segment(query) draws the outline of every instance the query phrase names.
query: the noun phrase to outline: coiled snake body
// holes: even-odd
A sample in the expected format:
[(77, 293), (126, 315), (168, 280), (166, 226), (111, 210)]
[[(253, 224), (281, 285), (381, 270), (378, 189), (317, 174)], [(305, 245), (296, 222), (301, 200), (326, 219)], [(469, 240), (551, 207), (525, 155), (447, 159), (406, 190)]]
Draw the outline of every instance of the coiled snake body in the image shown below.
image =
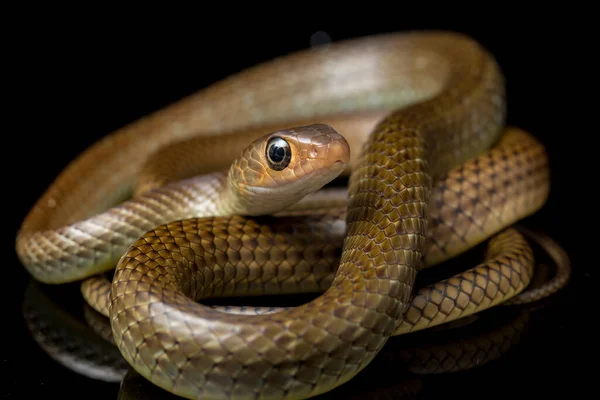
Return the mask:
[[(110, 291), (108, 310), (115, 340), (126, 360), (143, 376), (171, 392), (190, 398), (302, 398), (317, 395), (346, 382), (368, 364), (392, 335), (428, 326), (494, 305), (522, 291), (531, 272), (509, 268), (514, 263), (531, 261), (530, 249), (515, 230), (502, 233), (490, 245), (489, 262), (472, 271), (469, 279), (442, 281), (443, 295), (412, 296), (417, 270), (460, 253), (540, 208), (548, 193), (547, 159), (540, 145), (524, 131), (510, 130), (502, 137), (505, 116), (504, 81), (496, 61), (482, 46), (463, 35), (445, 32), (412, 32), (358, 39), (287, 56), (240, 73), (118, 131), (93, 146), (67, 168), (40, 199), (25, 220), (17, 238), (17, 253), (34, 278), (47, 283), (60, 283), (87, 278), (117, 266)], [(181, 145), (166, 148), (169, 153), (203, 151), (203, 168), (223, 169), (240, 153), (228, 175), (221, 173), (180, 181), (156, 189), (141, 182), (131, 200), (106, 210), (134, 188), (135, 178), (150, 155), (166, 161), (164, 146), (196, 136), (219, 143), (216, 147)], [(263, 315), (228, 313), (195, 302), (210, 295), (308, 291), (324, 291), (308, 304)], [(342, 172), (349, 161), (351, 170), (346, 207), (338, 209), (266, 219), (248, 217), (282, 210)], [(319, 125), (331, 119), (350, 120), (362, 112), (383, 117), (371, 119), (369, 131), (359, 138), (341, 124)], [(335, 226), (342, 245), (341, 254), (331, 254), (333, 246), (323, 226)], [(268, 150), (280, 138), (289, 137), (290, 153)], [(300, 138), (306, 130), (317, 130), (318, 143)], [(481, 279), (496, 286), (496, 291), (478, 290)], [(498, 255), (497, 247), (509, 243), (509, 253)], [(352, 152), (346, 149), (336, 130), (347, 138)], [(308, 174), (301, 187), (294, 178)], [(278, 185), (295, 189), (292, 196)], [(205, 213), (213, 218), (194, 219)]]

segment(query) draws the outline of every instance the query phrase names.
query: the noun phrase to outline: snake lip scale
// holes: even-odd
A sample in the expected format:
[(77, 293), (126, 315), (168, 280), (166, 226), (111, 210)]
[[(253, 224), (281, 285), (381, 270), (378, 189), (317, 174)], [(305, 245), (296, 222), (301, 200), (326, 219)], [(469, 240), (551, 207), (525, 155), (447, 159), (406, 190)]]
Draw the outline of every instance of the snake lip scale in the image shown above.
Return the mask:
[[(91, 305), (109, 316), (114, 342), (127, 362), (141, 375), (163, 389), (186, 398), (244, 399), (308, 398), (343, 385), (368, 365), (390, 338), (460, 318), (518, 297), (530, 281), (533, 262), (531, 248), (512, 224), (543, 207), (549, 191), (548, 161), (542, 145), (524, 130), (505, 126), (506, 112), (504, 78), (495, 58), (477, 42), (461, 33), (426, 31), (364, 37), (284, 56), (245, 70), (114, 132), (85, 151), (60, 174), (27, 215), (16, 237), (18, 258), (37, 281), (56, 284), (82, 280), (82, 292)], [(304, 292), (321, 291), (315, 299), (297, 307), (259, 315), (231, 314), (197, 302), (211, 296)], [(457, 255), (489, 238), (485, 262), (459, 275), (413, 293), (417, 272)], [(350, 174), (346, 197), (329, 198), (321, 188), (341, 174)], [(97, 275), (116, 267), (108, 290)]]

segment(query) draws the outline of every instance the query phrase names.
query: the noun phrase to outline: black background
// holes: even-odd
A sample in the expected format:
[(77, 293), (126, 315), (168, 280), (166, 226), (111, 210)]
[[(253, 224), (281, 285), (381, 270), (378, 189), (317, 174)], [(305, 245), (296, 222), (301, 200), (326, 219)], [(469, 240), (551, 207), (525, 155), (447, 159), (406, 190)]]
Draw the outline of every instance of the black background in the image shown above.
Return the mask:
[[(585, 181), (597, 182), (581, 149), (592, 148), (595, 128), (581, 124), (587, 99), (582, 94), (593, 90), (587, 71), (593, 63), (593, 47), (577, 42), (584, 37), (577, 19), (564, 10), (523, 16), (518, 8), (482, 21), (487, 12), (459, 21), (447, 14), (434, 18), (425, 13), (400, 12), (384, 21), (367, 14), (339, 29), (336, 23), (345, 18), (316, 21), (308, 17), (295, 20), (288, 14), (256, 24), (241, 9), (227, 19), (183, 9), (180, 14), (151, 21), (138, 16), (116, 21), (88, 12), (71, 19), (66, 9), (60, 18), (39, 13), (33, 20), (23, 19), (8, 36), (11, 55), (6, 63), (15, 68), (14, 74), (6, 76), (9, 86), (16, 88), (10, 109), (16, 110), (7, 119), (16, 121), (5, 133), (5, 183), (13, 201), (10, 224), (6, 226), (9, 257), (4, 258), (6, 296), (3, 331), (9, 338), (2, 347), (3, 382), (0, 391), (12, 398), (26, 398), (33, 394), (56, 395), (63, 398), (84, 397), (115, 398), (119, 386), (103, 386), (70, 373), (39, 350), (22, 323), (21, 304), (29, 278), (14, 254), (14, 234), (31, 206), (65, 165), (91, 143), (113, 130), (228, 75), (267, 59), (309, 47), (312, 34), (324, 30), (334, 41), (379, 32), (427, 28), (456, 30), (472, 35), (495, 54), (508, 80), (509, 123), (529, 130), (544, 142), (551, 157), (552, 193), (547, 206), (529, 222), (561, 243), (570, 254), (574, 269), (571, 282), (544, 316), (535, 336), (516, 350), (517, 355), (488, 369), (484, 381), (478, 374), (460, 381), (472, 390), (486, 390), (486, 396), (533, 395), (581, 393), (591, 386), (588, 376), (593, 331), (588, 323), (594, 316), (592, 290), (596, 274), (587, 253), (594, 251), (584, 227), (591, 225), (591, 192)], [(447, 391), (475, 398), (476, 392), (466, 393), (446, 379)], [(178, 22), (182, 13), (192, 19)], [(438, 387), (434, 393), (443, 393), (445, 387)]]

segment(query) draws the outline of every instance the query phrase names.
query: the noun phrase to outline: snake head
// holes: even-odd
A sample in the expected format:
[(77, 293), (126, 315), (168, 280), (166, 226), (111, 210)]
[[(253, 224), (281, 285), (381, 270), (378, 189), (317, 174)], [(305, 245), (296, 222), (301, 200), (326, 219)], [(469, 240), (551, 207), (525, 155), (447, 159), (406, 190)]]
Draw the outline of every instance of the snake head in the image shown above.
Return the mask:
[(337, 177), (347, 166), (350, 160), (350, 147), (346, 139), (331, 127), (323, 124), (313, 124), (275, 132), (257, 139), (248, 146), (232, 164), (229, 171), (229, 182), (237, 198), (244, 203), (248, 215), (266, 214), (281, 210), (295, 203), (308, 194), (316, 191)]

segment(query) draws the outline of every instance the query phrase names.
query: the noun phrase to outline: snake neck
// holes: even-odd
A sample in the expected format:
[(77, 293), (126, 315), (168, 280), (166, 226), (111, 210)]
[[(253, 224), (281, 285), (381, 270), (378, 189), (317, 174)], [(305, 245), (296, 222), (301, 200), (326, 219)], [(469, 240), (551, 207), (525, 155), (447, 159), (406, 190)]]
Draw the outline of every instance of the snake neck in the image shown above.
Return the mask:
[(309, 195), (319, 190), (320, 186), (316, 187), (309, 186), (304, 182), (287, 186), (299, 186), (296, 188), (286, 188), (289, 190), (278, 190), (257, 186), (239, 185), (232, 179), (226, 179), (222, 188), (221, 195), (223, 200), (220, 205), (220, 211), (227, 215), (238, 215), (253, 216), (273, 214), (284, 210), (288, 210)]
[(250, 187), (238, 184), (228, 173), (223, 171), (204, 175), (189, 179), (186, 183), (196, 187), (202, 187), (202, 192), (195, 199), (195, 209), (193, 213), (193, 217), (226, 216), (241, 215), (248, 216), (268, 214), (286, 207), (288, 203), (292, 204), (298, 201), (275, 196), (276, 192), (259, 187)]
[(218, 200), (215, 198), (215, 214), (227, 216), (235, 215), (254, 216), (271, 214), (288, 208), (306, 196), (309, 193), (295, 193), (291, 194), (285, 191), (274, 190), (258, 186), (250, 186), (239, 184), (231, 175), (223, 174), (219, 178)]

